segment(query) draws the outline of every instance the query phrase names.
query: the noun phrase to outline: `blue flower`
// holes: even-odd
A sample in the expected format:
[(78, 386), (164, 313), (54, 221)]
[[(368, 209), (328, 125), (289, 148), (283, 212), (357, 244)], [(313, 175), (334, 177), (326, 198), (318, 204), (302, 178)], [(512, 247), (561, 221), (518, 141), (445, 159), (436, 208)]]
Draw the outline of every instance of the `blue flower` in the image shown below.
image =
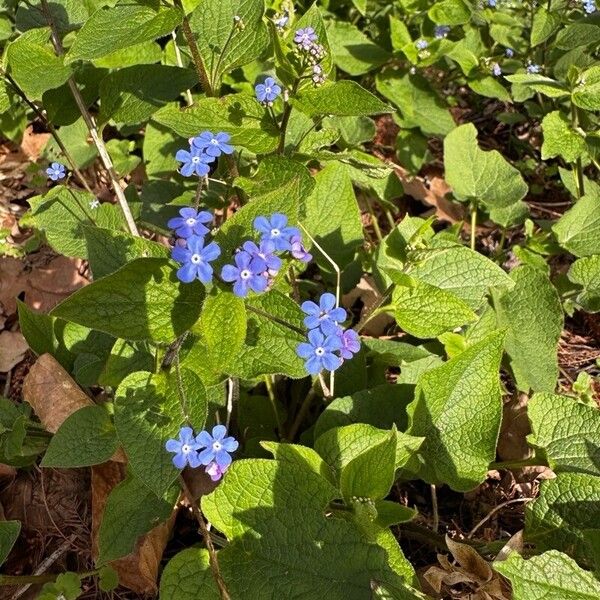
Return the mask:
[(262, 235), (261, 241), (272, 241), (277, 251), (287, 251), (291, 250), (291, 238), (299, 233), (297, 228), (287, 226), (288, 218), (284, 215), (279, 213), (275, 213), (271, 216), (270, 220), (263, 216), (256, 217), (253, 223), (254, 228)]
[(180, 171), (183, 176), (188, 177), (195, 174), (200, 177), (207, 175), (210, 170), (209, 163), (213, 163), (216, 157), (208, 155), (204, 152), (191, 147), (189, 151), (181, 149), (176, 154), (176, 160), (182, 163)]
[(360, 340), (359, 336), (355, 330), (351, 329), (343, 330), (341, 327), (338, 332), (341, 342), (340, 354), (341, 358), (347, 360), (352, 358), (354, 354), (360, 350)]
[(315, 30), (311, 27), (307, 27), (302, 29), (298, 29), (295, 33), (294, 38), (294, 42), (298, 45), (304, 49), (308, 49), (318, 40), (318, 36), (316, 35)]
[(300, 343), (297, 347), (296, 351), (299, 357), (305, 359), (305, 366), (307, 370), (311, 375), (315, 375), (324, 369), (331, 371), (336, 370), (342, 363), (342, 359), (333, 352), (340, 350), (341, 346), (341, 341), (339, 336), (334, 334), (326, 337), (319, 329), (314, 329), (308, 332), (308, 342)]
[(415, 42), (415, 45), (418, 50), (423, 50), (429, 47), (427, 46), (429, 45), (427, 41), (423, 39), (420, 39)]
[(175, 217), (170, 219), (167, 224), (169, 228), (174, 229), (177, 236), (181, 238), (188, 238), (193, 235), (200, 236), (205, 236), (210, 230), (203, 224), (212, 222), (213, 217), (211, 213), (207, 211), (202, 211), (198, 212), (193, 208), (189, 207), (185, 207), (179, 210), (180, 217)]
[(450, 26), (444, 25), (437, 25), (434, 30), (434, 37), (437, 39), (441, 39), (446, 37), (451, 30)]
[(591, 14), (595, 12), (596, 12), (597, 8), (594, 0), (582, 0), (583, 6), (583, 8), (586, 14)]
[(324, 293), (321, 297), (318, 305), (311, 301), (302, 302), (301, 309), (308, 316), (304, 318), (304, 323), (307, 328), (312, 330), (319, 328), (327, 335), (335, 334), (337, 330), (337, 322), (342, 322), (346, 320), (347, 316), (346, 311), (340, 307), (336, 307), (336, 299), (334, 295), (330, 293)]
[(303, 262), (309, 263), (312, 259), (312, 256), (305, 248), (302, 242), (302, 238), (299, 233), (294, 235), (290, 238), (291, 248), (291, 253), (294, 258)]
[(222, 270), (221, 277), (225, 282), (234, 282), (233, 293), (239, 297), (246, 297), (249, 290), (259, 293), (265, 291), (269, 282), (268, 277), (263, 274), (265, 267), (265, 261), (258, 262), (248, 252), (240, 251), (234, 257), (235, 265), (225, 265)]
[(200, 466), (201, 463), (199, 459), (198, 452), (202, 447), (195, 439), (192, 428), (188, 427), (181, 427), (179, 434), (179, 439), (170, 439), (166, 442), (165, 447), (167, 451), (175, 453), (172, 459), (173, 464), (179, 469), (183, 469), (188, 464), (194, 468)]
[(526, 68), (528, 74), (536, 74), (540, 73), (541, 69), (540, 65), (529, 62)]
[(53, 162), (46, 170), (47, 174), (52, 181), (56, 181), (62, 179), (66, 176), (66, 167), (62, 164), (57, 162)]
[(196, 438), (197, 443), (205, 450), (200, 451), (199, 458), (201, 464), (208, 466), (212, 463), (215, 463), (221, 473), (228, 468), (232, 461), (230, 454), (238, 449), (239, 444), (234, 437), (225, 437), (227, 433), (226, 427), (222, 425), (215, 425), (212, 430), (212, 435), (206, 431), (202, 431)]
[(289, 14), (287, 10), (284, 10), (283, 14), (275, 17), (273, 22), (278, 30), (283, 30), (288, 23), (289, 19)]
[(497, 5), (497, 0), (487, 0), (487, 3), (488, 7), (495, 8)]
[(274, 254), (275, 250), (275, 244), (269, 240), (264, 240), (258, 245), (251, 241), (247, 241), (242, 245), (243, 250), (249, 254), (252, 258), (252, 265), (255, 270), (260, 273), (266, 271), (273, 275), (277, 273), (281, 267), (282, 261), (279, 257)]
[(202, 283), (207, 284), (212, 280), (213, 272), (213, 268), (209, 263), (218, 258), (221, 252), (220, 248), (214, 241), (205, 246), (203, 237), (193, 235), (186, 240), (186, 246), (177, 244), (172, 251), (172, 258), (182, 265), (177, 272), (177, 276), (179, 280), (185, 283), (189, 283), (198, 278)]
[(497, 77), (498, 77), (502, 74), (502, 70), (499, 64), (498, 63), (494, 63), (492, 66), (492, 74)]
[(514, 50), (510, 48), (506, 48), (505, 51), (505, 56), (508, 58), (512, 58), (514, 55)]
[(204, 131), (204, 132), (193, 138), (192, 137), (191, 146), (199, 150), (204, 150), (207, 155), (214, 157), (218, 157), (222, 154), (231, 154), (234, 152), (234, 148), (228, 143), (230, 140), (230, 135), (224, 132), (220, 132), (215, 135), (209, 131)]
[(281, 93), (282, 89), (275, 80), (273, 77), (267, 77), (263, 83), (255, 86), (256, 97), (259, 102), (267, 104), (271, 104)]

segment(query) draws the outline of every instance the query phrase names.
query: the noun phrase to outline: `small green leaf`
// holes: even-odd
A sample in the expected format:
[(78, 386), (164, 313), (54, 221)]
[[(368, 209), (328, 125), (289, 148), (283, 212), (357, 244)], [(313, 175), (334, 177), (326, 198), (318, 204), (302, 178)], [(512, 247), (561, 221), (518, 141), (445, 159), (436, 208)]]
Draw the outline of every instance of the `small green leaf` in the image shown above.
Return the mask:
[(39, 595), (37, 596), (37, 600), (76, 600), (80, 595), (82, 591), (81, 586), (81, 578), (77, 573), (71, 572), (66, 572), (58, 575), (53, 583), (46, 583), (42, 588)]
[(494, 303), (497, 314), (498, 325), (507, 329), (505, 345), (515, 377), (518, 388), (522, 391), (554, 391), (558, 375), (558, 363), (557, 352), (564, 319), (560, 299), (556, 290), (545, 273), (529, 265), (523, 265), (512, 271), (511, 276), (515, 283), (514, 288), (502, 296)]
[(423, 463), (418, 475), (429, 483), (447, 483), (453, 490), (466, 491), (484, 481), (490, 464), (495, 458), (502, 411), (499, 369), (502, 354), (504, 333), (495, 332), (467, 349), (443, 365), (421, 375), (415, 394), (415, 400), (408, 408), (410, 423), (409, 434), (416, 436), (425, 436), (425, 441), (420, 451)]
[(137, 539), (168, 519), (171, 515), (179, 493), (179, 488), (174, 486), (159, 498), (140, 481), (134, 477), (129, 476), (115, 487), (111, 491), (106, 502), (98, 535), (98, 545), (99, 553), (97, 564), (102, 565), (129, 554), (134, 551)]
[(545, 115), (542, 121), (542, 127), (544, 138), (542, 149), (542, 159), (546, 159), (558, 156), (562, 156), (566, 162), (573, 163), (579, 158), (583, 157), (587, 152), (585, 138), (576, 130), (572, 128), (571, 124), (565, 115), (559, 111), (554, 111)]
[(596, 408), (581, 403), (570, 397), (547, 393), (537, 393), (527, 403), (527, 412), (532, 431), (528, 439), (530, 445), (543, 448), (550, 466), (554, 472), (571, 471), (600, 475), (600, 412)]
[(52, 310), (52, 315), (128, 340), (151, 340), (170, 343), (195, 323), (200, 314), (204, 288), (201, 283), (182, 284), (177, 280), (175, 266), (165, 259), (153, 258), (143, 258), (132, 261), (117, 271), (77, 291)]
[(66, 57), (68, 63), (80, 60), (93, 60), (111, 54), (115, 51), (148, 41), (154, 40), (168, 34), (180, 24), (182, 19), (182, 13), (176, 8), (167, 8), (159, 7), (158, 3), (132, 3), (128, 0), (121, 0), (113, 7), (101, 7), (86, 21), (78, 33)]
[(551, 98), (558, 98), (570, 95), (568, 89), (562, 84), (546, 76), (540, 74), (518, 73), (517, 74), (509, 75), (505, 77), (509, 82), (522, 86), (526, 86)]
[(72, 468), (90, 466), (103, 463), (110, 459), (119, 446), (114, 426), (106, 409), (101, 406), (88, 406), (77, 410), (66, 419), (52, 438), (40, 466), (47, 467)]
[(573, 473), (567, 472), (558, 474), (556, 478), (542, 482), (539, 497), (533, 502), (527, 505), (525, 511), (525, 540), (535, 543), (537, 550), (559, 549), (566, 552), (583, 565), (592, 567), (592, 560), (583, 531), (595, 527), (600, 521), (600, 478), (584, 473)]
[(441, 2), (437, 2), (429, 9), (428, 16), (434, 23), (439, 24), (452, 26), (465, 24), (470, 20), (471, 14), (471, 8), (462, 0), (442, 0)]
[(183, 550), (170, 559), (165, 567), (161, 577), (159, 594), (161, 598), (172, 600), (187, 600), (194, 598), (205, 600), (220, 600), (220, 595), (215, 582), (210, 565), (209, 555), (207, 549), (194, 547)]
[(568, 272), (568, 276), (569, 280), (582, 286), (583, 288), (577, 297), (577, 302), (588, 312), (595, 313), (600, 311), (600, 254), (577, 259), (571, 266)]
[(119, 577), (117, 571), (109, 565), (100, 568), (98, 573), (99, 581), (99, 586), (101, 590), (105, 592), (109, 592), (113, 590), (118, 587), (119, 583)]
[(600, 196), (591, 194), (582, 197), (551, 227), (558, 238), (559, 245), (578, 257), (600, 254)]
[(21, 528), (21, 522), (14, 520), (9, 521), (0, 521), (0, 566), (4, 563), (16, 541), (19, 535)]
[(116, 391), (115, 402), (115, 426), (120, 440), (128, 457), (131, 470), (136, 477), (158, 496), (162, 496), (177, 477), (180, 471), (172, 464), (172, 455), (166, 451), (165, 444), (168, 439), (177, 438), (181, 427), (187, 425), (199, 432), (204, 425), (207, 413), (207, 402), (205, 389), (199, 378), (189, 369), (181, 369), (181, 387), (185, 398), (180, 397), (180, 387), (176, 373), (165, 373), (153, 374), (146, 372), (134, 372), (123, 380)]
[(584, 110), (594, 111), (600, 110), (600, 66), (594, 66), (583, 72), (579, 78), (577, 85), (572, 94), (572, 102)]
[(350, 80), (341, 81), (327, 84), (315, 89), (308, 89), (299, 93), (297, 97), (291, 99), (293, 106), (310, 117), (324, 115), (351, 116), (366, 116), (393, 112), (393, 108), (387, 105), (357, 83)]
[(531, 46), (534, 47), (544, 42), (556, 32), (561, 27), (561, 18), (557, 13), (549, 11), (544, 6), (540, 6), (535, 13), (533, 20), (533, 24), (530, 37)]
[(116, 341), (107, 358), (102, 371), (98, 376), (97, 384), (116, 388), (127, 375), (136, 371), (151, 371), (155, 365), (155, 358), (144, 343), (136, 343), (121, 339)]
[(515, 552), (511, 553), (507, 560), (501, 562), (497, 561), (493, 564), (494, 569), (510, 580), (512, 587), (514, 600), (531, 600), (535, 599), (554, 600), (596, 600), (600, 595), (600, 582), (590, 573), (580, 568), (574, 560), (565, 554), (553, 550), (526, 560)]

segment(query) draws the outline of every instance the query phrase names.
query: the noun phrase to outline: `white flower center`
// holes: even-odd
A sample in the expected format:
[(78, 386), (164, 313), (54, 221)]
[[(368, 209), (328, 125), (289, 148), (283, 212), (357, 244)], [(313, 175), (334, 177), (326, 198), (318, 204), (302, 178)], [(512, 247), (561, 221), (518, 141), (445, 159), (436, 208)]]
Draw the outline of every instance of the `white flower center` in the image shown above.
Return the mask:
[(219, 142), (216, 138), (212, 138), (210, 142), (213, 145), (218, 145), (219, 143)]
[(271, 230), (271, 236), (274, 237), (278, 237), (281, 233), (279, 229), (275, 228)]
[(317, 347), (315, 350), (315, 355), (321, 357), (319, 356), (323, 356), (325, 353), (325, 349), (322, 347)]
[(213, 451), (217, 452), (221, 450), (222, 448), (222, 444), (218, 441), (214, 441), (212, 445), (212, 447)]
[(200, 263), (202, 259), (200, 255), (198, 254), (193, 254), (191, 257), (191, 262), (195, 264), (199, 264)]
[(191, 446), (187, 444), (183, 444), (181, 448), (181, 452), (184, 454), (187, 454), (191, 452)]
[(192, 157), (192, 158), (191, 162), (196, 164), (200, 162), (200, 158), (196, 156)]
[(196, 219), (191, 217), (187, 219), (186, 218), (186, 223), (188, 226), (192, 226), (195, 225), (196, 221)]
[(268, 86), (266, 87), (265, 88), (265, 92), (266, 94), (270, 94), (272, 92), (272, 88)]
[(251, 277), (251, 273), (249, 270), (245, 269), (240, 272), (240, 277), (243, 279), (247, 279)]

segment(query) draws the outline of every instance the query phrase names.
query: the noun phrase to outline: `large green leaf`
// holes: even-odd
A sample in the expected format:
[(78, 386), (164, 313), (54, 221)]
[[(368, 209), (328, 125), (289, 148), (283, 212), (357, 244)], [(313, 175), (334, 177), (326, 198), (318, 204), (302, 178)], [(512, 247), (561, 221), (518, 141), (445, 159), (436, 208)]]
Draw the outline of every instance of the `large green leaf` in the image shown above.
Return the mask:
[(493, 563), (494, 569), (509, 579), (512, 585), (514, 600), (570, 600), (596, 600), (600, 595), (600, 582), (590, 573), (580, 568), (574, 560), (565, 554), (555, 551), (548, 551), (541, 555), (525, 560), (516, 552), (511, 553), (506, 561)]
[(194, 547), (183, 550), (170, 559), (165, 567), (161, 577), (159, 594), (160, 598), (172, 600), (187, 600), (194, 598), (205, 600), (220, 600), (220, 595), (212, 573), (208, 551), (203, 548)]
[(67, 62), (96, 59), (122, 49), (167, 35), (181, 23), (182, 13), (176, 8), (161, 8), (158, 2), (133, 3), (129, 0), (121, 0), (113, 7), (102, 7), (92, 14), (78, 33), (66, 57)]
[(109, 460), (118, 447), (118, 441), (115, 429), (109, 414), (103, 406), (88, 406), (77, 410), (66, 419), (52, 438), (41, 464), (42, 467), (51, 467), (70, 468), (97, 465)]
[(278, 131), (269, 115), (253, 96), (242, 94), (233, 94), (220, 98), (203, 98), (197, 101), (192, 107), (181, 109), (176, 106), (170, 105), (163, 108), (153, 115), (153, 120), (167, 127), (183, 138), (188, 138), (196, 135), (203, 130), (220, 131), (230, 134), (233, 146), (242, 146), (255, 153), (267, 153), (273, 151), (277, 148), (279, 138)]
[(465, 1), (461, 0), (444, 0), (437, 2), (429, 9), (428, 14), (432, 21), (438, 24), (447, 25), (461, 25), (468, 22), (471, 16), (471, 9)]
[(332, 600), (363, 600), (371, 595), (371, 582), (391, 583), (404, 581), (389, 566), (386, 550), (365, 539), (353, 523), (345, 519), (325, 517), (326, 505), (339, 494), (326, 480), (314, 472), (311, 467), (285, 461), (253, 459), (234, 462), (222, 482), (211, 495), (202, 497), (202, 508), (210, 522), (228, 537), (230, 543), (219, 552), (219, 565), (231, 596), (259, 600), (275, 598), (286, 600), (301, 597), (326, 597)]
[(0, 566), (4, 563), (19, 535), (21, 527), (21, 522), (14, 520), (9, 521), (0, 521)]
[(577, 302), (588, 312), (600, 312), (600, 255), (593, 255), (584, 257), (577, 260), (572, 264), (569, 270), (568, 275), (569, 280), (582, 286), (583, 288), (577, 297)]
[(473, 488), (485, 479), (489, 465), (495, 458), (502, 411), (499, 371), (504, 336), (503, 332), (495, 332), (467, 349), (441, 366), (424, 373), (419, 380), (415, 401), (408, 407), (410, 422), (409, 434), (416, 436), (425, 436), (425, 441), (420, 451), (423, 461), (418, 475), (430, 483), (446, 483), (455, 490), (465, 491)]
[(600, 476), (600, 413), (597, 408), (583, 404), (570, 397), (546, 393), (537, 393), (528, 401), (527, 412), (531, 424), (532, 434), (527, 438), (531, 444), (544, 450), (550, 466), (555, 472), (572, 471), (592, 474)]
[(554, 224), (552, 228), (558, 239), (559, 244), (577, 257), (600, 254), (600, 197), (593, 194), (584, 196)]
[[(444, 160), (446, 180), (451, 187), (455, 196), (461, 200), (469, 200), (482, 203), (491, 212), (491, 216), (494, 221), (493, 209), (504, 209), (521, 202), (527, 192), (528, 188), (519, 171), (514, 167), (497, 151), (482, 151), (477, 144), (477, 131), (473, 123), (459, 126), (444, 139)], [(500, 225), (506, 226), (511, 223), (498, 221)]]
[(600, 110), (600, 66), (593, 66), (582, 73), (579, 78), (578, 83), (572, 94), (572, 99), (573, 103), (582, 108), (591, 111), (595, 111)]
[(172, 464), (172, 455), (166, 451), (165, 444), (168, 439), (177, 438), (181, 427), (187, 425), (199, 432), (204, 425), (207, 414), (207, 401), (205, 389), (199, 378), (189, 369), (181, 369), (181, 388), (185, 397), (181, 397), (180, 387), (176, 373), (160, 373), (154, 375), (148, 372), (136, 372), (125, 378), (118, 387), (115, 398), (115, 425), (117, 433), (127, 455), (131, 469), (135, 476), (158, 496), (162, 496), (177, 477), (180, 471)]
[(575, 129), (574, 129), (565, 115), (559, 111), (553, 111), (545, 116), (542, 122), (542, 127), (544, 138), (542, 149), (542, 159), (546, 159), (558, 156), (562, 156), (566, 162), (572, 163), (586, 154), (586, 145), (585, 138)]
[(182, 284), (177, 279), (175, 266), (166, 259), (152, 258), (141, 258), (131, 262), (117, 271), (77, 291), (52, 310), (52, 315), (129, 340), (150, 340), (169, 343), (193, 325), (199, 317), (203, 298), (203, 287), (201, 283)]
[(505, 345), (515, 377), (517, 385), (521, 391), (554, 391), (558, 375), (558, 344), (563, 325), (563, 311), (558, 293), (544, 272), (528, 265), (522, 265), (510, 274), (515, 283), (515, 287), (500, 297), (495, 303), (498, 325), (507, 329)]
[(135, 477), (129, 476), (110, 491), (104, 510), (98, 536), (98, 547), (99, 553), (97, 564), (102, 565), (133, 552), (138, 538), (146, 533), (170, 517), (179, 493), (179, 487), (173, 486), (163, 495), (157, 496)]
[[(257, 59), (267, 47), (269, 40), (268, 30), (263, 20), (264, 0), (230, 0), (226, 2), (219, 0), (201, 0), (190, 18), (190, 25), (195, 37), (211, 82), (218, 88), (222, 75)], [(239, 24), (234, 18), (240, 18)]]
[(348, 116), (366, 116), (393, 112), (393, 108), (387, 105), (357, 83), (350, 80), (342, 80), (342, 81), (326, 84), (315, 89), (308, 89), (299, 93), (297, 97), (291, 99), (292, 105), (305, 114), (311, 117), (325, 115)]
[(144, 122), (161, 107), (174, 100), (185, 90), (193, 87), (197, 80), (197, 76), (193, 71), (177, 67), (157, 64), (143, 65), (139, 64), (112, 72), (104, 78), (100, 86), (100, 96), (101, 106), (99, 122), (104, 123), (112, 119), (118, 123), (131, 124), (138, 124)]
[(567, 96), (569, 92), (566, 86), (551, 78), (540, 74), (518, 73), (505, 77), (508, 81), (519, 86), (524, 86), (552, 98), (557, 98)]
[(584, 534), (584, 530), (597, 527), (600, 519), (600, 478), (584, 473), (561, 473), (554, 479), (545, 481), (541, 484), (540, 495), (535, 501), (526, 506), (525, 517), (525, 538), (534, 543), (539, 550), (557, 549), (567, 552), (581, 564), (591, 566), (592, 561)]

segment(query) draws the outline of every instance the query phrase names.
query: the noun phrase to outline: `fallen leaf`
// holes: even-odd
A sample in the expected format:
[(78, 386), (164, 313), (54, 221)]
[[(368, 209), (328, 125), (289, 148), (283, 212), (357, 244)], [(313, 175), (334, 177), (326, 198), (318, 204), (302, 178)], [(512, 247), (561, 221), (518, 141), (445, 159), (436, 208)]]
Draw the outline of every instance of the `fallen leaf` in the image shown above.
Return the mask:
[(22, 277), (23, 267), (23, 262), (11, 257), (1, 257), (0, 262), (0, 312), (3, 312), (6, 316), (10, 316), (16, 312), (16, 298), (24, 291), (28, 284), (26, 278)]
[(498, 456), (501, 461), (512, 461), (526, 459), (531, 455), (531, 451), (526, 439), (526, 436), (531, 433), (530, 425), (527, 415), (527, 409), (528, 395), (520, 393), (514, 395), (504, 402), (503, 411), (502, 424), (497, 447)]
[[(381, 299), (381, 294), (377, 289), (371, 276), (364, 276), (353, 290), (343, 296), (342, 303), (343, 307), (350, 308), (358, 299), (363, 303), (363, 307), (361, 311), (361, 318), (370, 312), (372, 306)], [(368, 336), (377, 337), (383, 334), (387, 327), (394, 322), (393, 318), (386, 314), (382, 313), (372, 319), (362, 328), (361, 333)]]
[[(177, 505), (168, 521), (159, 525), (138, 540), (135, 551), (129, 555), (110, 563), (119, 575), (119, 584), (141, 595), (155, 595), (157, 591), (157, 580), (162, 557), (173, 528), (179, 504)], [(98, 534), (105, 506), (111, 490), (125, 478), (125, 466), (110, 462), (92, 467), (92, 550), (94, 558), (98, 558)]]
[(30, 404), (47, 431), (55, 433), (67, 417), (80, 408), (95, 405), (92, 401), (77, 385), (68, 373), (51, 354), (42, 354), (32, 366), (24, 382), (23, 389), (23, 399)]
[(28, 349), (28, 345), (24, 337), (20, 332), (2, 331), (0, 334), (0, 372), (8, 372), (23, 359)]
[(23, 153), (33, 162), (38, 160), (51, 135), (50, 133), (34, 133), (32, 125), (29, 125), (24, 132), (22, 141), (20, 146)]

